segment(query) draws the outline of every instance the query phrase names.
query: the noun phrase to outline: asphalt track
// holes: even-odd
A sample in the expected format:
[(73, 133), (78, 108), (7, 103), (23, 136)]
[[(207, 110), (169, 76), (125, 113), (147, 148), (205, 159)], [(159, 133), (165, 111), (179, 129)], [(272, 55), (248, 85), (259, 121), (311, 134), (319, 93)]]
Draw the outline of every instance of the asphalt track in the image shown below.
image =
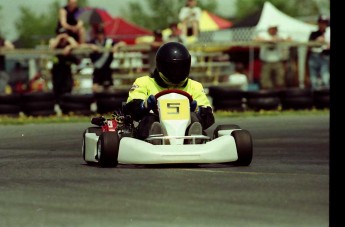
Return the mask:
[(254, 154), (250, 167), (237, 167), (218, 164), (214, 165), (139, 166), (131, 165), (121, 165), (116, 168), (102, 168), (84, 165), (81, 154), (82, 133), (89, 123), (32, 124), (12, 126), (4, 125), (0, 126), (0, 226), (172, 226), (329, 226), (329, 113), (313, 115), (273, 116), (224, 118), (218, 119), (217, 123), (228, 123), (237, 124), (251, 132), (253, 138)]

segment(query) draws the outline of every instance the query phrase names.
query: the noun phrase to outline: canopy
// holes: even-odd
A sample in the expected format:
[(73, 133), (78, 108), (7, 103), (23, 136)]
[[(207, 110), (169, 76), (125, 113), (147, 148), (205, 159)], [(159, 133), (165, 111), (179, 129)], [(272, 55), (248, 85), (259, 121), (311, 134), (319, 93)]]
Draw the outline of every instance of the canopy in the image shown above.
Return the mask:
[(105, 27), (105, 32), (107, 37), (113, 38), (117, 40), (122, 40), (126, 42), (128, 44), (134, 44), (137, 37), (142, 36), (148, 35), (152, 35), (152, 31), (129, 22), (124, 19), (120, 17), (114, 17), (110, 22), (105, 24), (104, 29)]
[(296, 19), (292, 17), (285, 14), (279, 10), (273, 5), (269, 2), (265, 2), (261, 16), (259, 21), (256, 27), (256, 31), (266, 30), (271, 23), (273, 22), (279, 26), (279, 31), (280, 31), (289, 35), (296, 41), (308, 41), (309, 36), (312, 31), (317, 30), (317, 25), (312, 25)]
[(78, 12), (77, 17), (85, 23), (89, 24), (90, 25), (103, 24), (108, 21), (112, 20), (112, 18), (110, 14), (104, 9), (100, 8), (86, 7), (82, 7)]
[(278, 9), (271, 3), (268, 1), (264, 3), (262, 10), (255, 12), (242, 20), (235, 23), (231, 29), (244, 28), (253, 28), (255, 33), (266, 30), (273, 23), (279, 27), (279, 31), (288, 35), (292, 37), (293, 40), (298, 41), (308, 41), (309, 36), (312, 31), (317, 30), (317, 26), (315, 25), (309, 24), (292, 17), (282, 12)]
[(201, 15), (200, 22), (200, 30), (201, 32), (206, 31), (214, 31), (228, 28), (232, 26), (232, 22), (222, 18), (214, 14), (209, 12), (210, 11), (203, 10)]

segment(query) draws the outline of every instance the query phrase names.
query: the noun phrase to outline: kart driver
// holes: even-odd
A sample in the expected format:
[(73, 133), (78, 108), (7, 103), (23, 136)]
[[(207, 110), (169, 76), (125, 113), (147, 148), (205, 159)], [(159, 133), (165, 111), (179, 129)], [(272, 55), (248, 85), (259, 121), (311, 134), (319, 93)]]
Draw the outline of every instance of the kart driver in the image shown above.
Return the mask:
[[(158, 116), (150, 111), (157, 109), (157, 105), (155, 95), (163, 90), (172, 89), (182, 90), (188, 93), (192, 96), (193, 100), (190, 105), (191, 115), (191, 123), (187, 130), (187, 135), (202, 135), (204, 130), (210, 127), (215, 121), (212, 108), (206, 95), (202, 84), (192, 79), (188, 78), (191, 66), (191, 55), (185, 46), (178, 42), (169, 42), (162, 45), (158, 50), (156, 54), (156, 66), (153, 72), (149, 75), (137, 78), (130, 89), (127, 101), (123, 108), (124, 115), (130, 115), (135, 121), (139, 122), (137, 129), (137, 133), (136, 137), (139, 139), (146, 139), (149, 135), (158, 134), (166, 134), (160, 124)], [(153, 140), (153, 144), (161, 144), (160, 140)]]

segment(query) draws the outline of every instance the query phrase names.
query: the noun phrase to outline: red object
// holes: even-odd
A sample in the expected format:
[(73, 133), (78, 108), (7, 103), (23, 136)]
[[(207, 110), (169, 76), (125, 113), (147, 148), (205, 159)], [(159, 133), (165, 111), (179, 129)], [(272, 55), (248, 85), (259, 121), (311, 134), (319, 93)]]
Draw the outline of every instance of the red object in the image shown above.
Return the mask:
[(87, 23), (93, 26), (96, 25), (100, 24), (104, 24), (112, 20), (112, 16), (104, 9), (101, 8), (85, 7), (79, 10), (77, 17), (85, 23)]
[(112, 132), (116, 131), (117, 127), (117, 121), (115, 120), (107, 120), (105, 125), (102, 126), (102, 132)]
[(212, 20), (216, 23), (219, 28), (220, 29), (224, 29), (232, 27), (233, 23), (230, 21), (224, 19), (214, 14), (207, 11), (209, 17), (213, 19)]
[(77, 17), (85, 23), (89, 24), (92, 28), (103, 27), (106, 37), (114, 39), (116, 41), (124, 41), (128, 44), (135, 44), (135, 39), (140, 36), (148, 35), (152, 35), (153, 33), (152, 31), (129, 22), (124, 19), (120, 17), (112, 17), (105, 9), (92, 7), (84, 7), (79, 10)]
[(112, 20), (105, 24), (104, 25), (105, 33), (107, 37), (112, 38), (117, 41), (121, 40), (127, 43), (128, 44), (135, 44), (135, 39), (140, 36), (148, 35), (152, 35), (153, 33), (152, 31), (134, 24), (125, 20), (125, 19), (118, 17), (114, 17)]

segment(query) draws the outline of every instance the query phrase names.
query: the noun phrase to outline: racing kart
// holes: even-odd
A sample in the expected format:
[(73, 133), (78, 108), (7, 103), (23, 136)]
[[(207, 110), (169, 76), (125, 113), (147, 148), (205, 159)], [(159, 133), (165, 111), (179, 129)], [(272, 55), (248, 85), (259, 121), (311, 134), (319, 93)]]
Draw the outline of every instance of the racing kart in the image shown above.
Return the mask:
[[(213, 132), (213, 136), (209, 136), (205, 133), (202, 135), (186, 135), (186, 129), (191, 124), (190, 111), (190, 104), (194, 99), (187, 93), (180, 90), (165, 90), (155, 95), (157, 102), (157, 113), (165, 133), (156, 135), (151, 135), (144, 140), (140, 140), (135, 137), (136, 130), (135, 123), (130, 116), (126, 116), (122, 114), (113, 114), (111, 119), (107, 119), (102, 116), (92, 118), (91, 123), (97, 126), (87, 128), (83, 134), (82, 153), (84, 161), (88, 164), (97, 164), (103, 167), (115, 167), (119, 164), (188, 164), (196, 163), (201, 164), (221, 163), (242, 166), (249, 166), (252, 160), (253, 153), (252, 138), (249, 131), (242, 129), (237, 125), (231, 124), (217, 125)], [(161, 140), (160, 145), (154, 145), (153, 140)]]

